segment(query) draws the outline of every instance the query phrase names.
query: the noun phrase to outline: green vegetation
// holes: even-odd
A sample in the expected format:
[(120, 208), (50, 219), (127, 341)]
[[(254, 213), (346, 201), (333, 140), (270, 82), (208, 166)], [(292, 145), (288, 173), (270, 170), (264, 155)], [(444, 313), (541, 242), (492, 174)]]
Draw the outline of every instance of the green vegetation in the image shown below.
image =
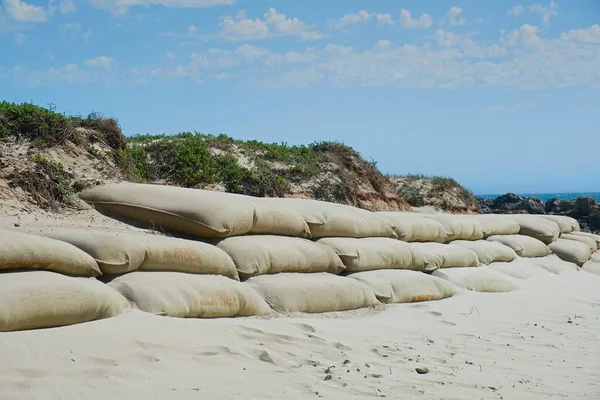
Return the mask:
[(398, 195), (406, 201), (410, 205), (414, 207), (421, 207), (425, 205), (425, 201), (424, 194), (417, 188), (407, 183), (403, 185), (398, 188)]

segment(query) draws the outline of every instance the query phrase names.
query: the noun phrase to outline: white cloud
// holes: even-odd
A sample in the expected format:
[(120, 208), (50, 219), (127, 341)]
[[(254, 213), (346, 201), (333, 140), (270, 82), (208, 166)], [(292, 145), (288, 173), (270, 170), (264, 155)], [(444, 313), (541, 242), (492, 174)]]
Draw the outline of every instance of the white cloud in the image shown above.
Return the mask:
[(87, 43), (89, 40), (89, 39), (93, 34), (91, 30), (89, 29), (82, 35), (83, 40)]
[(59, 9), (62, 14), (67, 14), (72, 13), (76, 11), (76, 5), (74, 1), (75, 0), (62, 0), (59, 5)]
[(176, 58), (176, 54), (171, 52), (167, 52), (165, 55), (165, 57), (169, 60), (174, 60)]
[(561, 35), (561, 39), (567, 41), (572, 41), (581, 43), (586, 44), (600, 44), (600, 25), (596, 24), (586, 29), (575, 29)]
[(13, 38), (15, 42), (18, 46), (22, 46), (27, 38), (27, 37), (25, 34), (21, 33), (16, 33), (13, 37)]
[(113, 69), (115, 65), (115, 60), (111, 57), (104, 56), (100, 56), (95, 58), (89, 59), (84, 61), (84, 63), (87, 67), (94, 68), (100, 68), (109, 71)]
[(412, 18), (411, 14), (408, 10), (402, 9), (399, 21), (404, 28), (409, 29), (426, 29), (430, 27), (433, 22), (432, 17), (428, 14), (423, 14), (417, 19)]
[(454, 6), (446, 13), (449, 23), (450, 26), (462, 26), (466, 24), (466, 19), (462, 17), (460, 17), (460, 14), (464, 11), (461, 8)]
[(78, 35), (82, 28), (83, 27), (79, 24), (75, 23), (67, 23), (63, 25), (62, 24), (62, 29), (63, 33), (74, 37)]
[(523, 24), (518, 30), (513, 30), (507, 34), (503, 34), (502, 41), (508, 46), (514, 47), (520, 45), (530, 46), (534, 46), (540, 44), (542, 40), (538, 35), (539, 29), (538, 27), (527, 24)]
[(159, 5), (171, 8), (199, 8), (234, 4), (236, 0), (87, 0), (90, 4), (96, 7), (115, 14), (125, 14), (129, 8), (139, 6), (152, 6)]
[(244, 11), (239, 11), (237, 15), (224, 17), (220, 23), (221, 29), (219, 36), (232, 41), (257, 40), (283, 36), (295, 36), (303, 40), (314, 40), (322, 38), (326, 36), (314, 30), (313, 27), (296, 18), (289, 18), (284, 14), (279, 12), (274, 8), (269, 8), (264, 15), (264, 19), (259, 18), (255, 19), (248, 18)]
[(547, 7), (539, 3), (529, 6), (518, 5), (508, 10), (507, 15), (512, 16), (519, 17), (527, 12), (540, 15), (542, 20), (543, 25), (548, 26), (551, 18), (559, 14), (555, 11), (558, 7), (557, 3), (551, 0)]
[(193, 34), (195, 34), (197, 31), (197, 27), (194, 25), (190, 25), (188, 28), (188, 33)]
[(3, 0), (4, 10), (17, 21), (22, 22), (45, 22), (49, 19), (49, 14), (43, 7), (29, 4), (20, 0)]
[(348, 27), (350, 26), (368, 22), (374, 19), (379, 25), (393, 25), (395, 22), (391, 14), (383, 13), (371, 13), (364, 10), (360, 10), (359, 12), (346, 14), (333, 24), (333, 28), (339, 30), (343, 31), (347, 31)]

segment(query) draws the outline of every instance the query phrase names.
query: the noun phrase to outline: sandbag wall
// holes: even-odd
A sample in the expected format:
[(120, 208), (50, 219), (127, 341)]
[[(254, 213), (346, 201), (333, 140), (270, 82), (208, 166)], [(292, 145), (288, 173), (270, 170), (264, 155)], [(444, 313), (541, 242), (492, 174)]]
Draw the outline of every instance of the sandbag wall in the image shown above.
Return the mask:
[[(160, 315), (204, 318), (267, 315), (273, 311), (286, 313), (343, 311), (386, 303), (401, 303), (442, 299), (453, 296), (460, 288), (488, 293), (517, 290), (519, 280), (538, 274), (582, 269), (600, 273), (600, 237), (580, 232), (576, 221), (567, 217), (518, 215), (463, 215), (398, 212), (372, 212), (348, 206), (312, 200), (279, 198), (257, 198), (235, 194), (157, 185), (123, 183), (100, 186), (83, 192), (80, 197), (103, 213), (133, 225), (160, 230), (175, 236), (123, 233), (97, 229), (31, 228), (27, 231), (34, 236), (13, 232), (0, 233), (13, 248), (0, 241), (0, 268), (8, 270), (37, 269), (54, 277), (80, 283), (83, 278), (73, 278), (67, 275), (82, 275), (102, 288), (105, 302), (112, 301), (107, 314), (89, 312), (83, 316), (47, 318), (34, 323), (25, 311), (19, 323), (0, 321), (0, 331), (64, 325), (117, 315), (127, 306)], [(70, 253), (51, 249), (48, 254), (73, 254), (69, 260), (30, 260), (26, 244), (36, 240), (68, 247)], [(19, 271), (0, 274), (0, 287), (5, 277), (28, 284)], [(68, 315), (82, 311), (70, 309), (62, 313)], [(7, 305), (19, 299), (15, 297), (4, 301)]]

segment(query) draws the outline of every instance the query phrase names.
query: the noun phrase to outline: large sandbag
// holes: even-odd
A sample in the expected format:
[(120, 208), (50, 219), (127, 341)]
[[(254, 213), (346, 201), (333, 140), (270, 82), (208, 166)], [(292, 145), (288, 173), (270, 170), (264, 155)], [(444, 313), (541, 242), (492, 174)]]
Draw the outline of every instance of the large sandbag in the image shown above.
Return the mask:
[(174, 272), (142, 271), (137, 271), (114, 278), (109, 284), (131, 302), (133, 306), (143, 311), (174, 317), (209, 318), (247, 316), (265, 315), (271, 312), (270, 308), (258, 294), (248, 285), (223, 276), (190, 274)]
[(353, 237), (357, 238), (368, 237), (397, 237), (391, 224), (383, 219), (377, 217), (373, 212), (345, 205), (321, 201), (307, 199), (287, 198), (264, 198), (264, 201), (277, 204), (281, 204), (292, 208), (302, 215), (309, 227), (312, 238), (331, 237)]
[(448, 235), (442, 224), (432, 219), (410, 213), (400, 212), (375, 212), (376, 215), (390, 222), (393, 226), (398, 239), (407, 242), (436, 242), (443, 243), (447, 241)]
[(450, 268), (442, 270), (438, 270), (434, 272), (434, 276), (442, 278), (462, 288), (478, 292), (510, 292), (518, 289), (518, 286), (508, 277), (487, 267), (482, 267), (478, 268)]
[(523, 257), (543, 257), (551, 254), (551, 252), (545, 244), (539, 240), (529, 236), (521, 235), (495, 235), (487, 238), (488, 241), (493, 242), (498, 242), (511, 248), (515, 251), (518, 256)]
[(449, 244), (431, 243), (412, 243), (408, 244), (421, 253), (425, 257), (426, 265), (426, 270), (431, 271), (441, 268), (464, 267), (475, 267), (480, 264), (476, 253), (466, 248)]
[(559, 227), (561, 233), (567, 233), (576, 232), (580, 231), (580, 227), (579, 222), (575, 219), (571, 217), (558, 215), (540, 215), (544, 218), (552, 221), (556, 223)]
[(239, 280), (236, 268), (231, 258), (222, 250), (213, 245), (197, 241), (175, 238), (159, 235), (149, 235), (87, 229), (59, 228), (42, 228), (36, 234), (67, 242), (79, 248), (92, 256), (104, 274), (121, 274), (137, 270), (156, 270), (191, 273), (224, 275), (233, 279)]
[(436, 221), (442, 224), (447, 234), (447, 241), (460, 240), (478, 240), (483, 238), (483, 230), (481, 225), (478, 220), (470, 217), (471, 216), (449, 214), (445, 213), (423, 213), (422, 216)]
[(548, 270), (537, 265), (529, 259), (521, 259), (511, 262), (499, 262), (490, 264), (489, 268), (493, 270), (510, 276), (517, 279), (527, 279), (538, 276), (547, 275), (551, 273)]
[(552, 252), (565, 261), (574, 263), (582, 267), (592, 256), (592, 252), (587, 244), (571, 240), (559, 239), (548, 246)]
[(216, 245), (223, 250), (232, 258), (241, 279), (245, 280), (253, 276), (286, 272), (299, 272), (303, 273), (326, 272), (338, 274), (346, 268), (333, 249), (324, 245), (305, 239), (279, 236), (259, 235), (233, 237), (221, 240)]
[(45, 271), (0, 272), (0, 332), (55, 327), (75, 324), (112, 317), (121, 313), (127, 306), (127, 301), (117, 292), (93, 278), (75, 278), (56, 273)]
[(440, 278), (416, 271), (404, 270), (378, 270), (374, 271), (359, 272), (348, 275), (349, 278), (355, 279), (363, 283), (371, 289), (379, 301), (390, 304), (397, 303), (407, 303), (438, 300), (454, 296), (457, 290), (448, 282)]
[(505, 235), (518, 234), (520, 230), (520, 225), (516, 220), (491, 214), (478, 214), (478, 215), (469, 216), (478, 220), (482, 227), (484, 238), (495, 235)]
[(484, 240), (470, 241), (458, 240), (450, 243), (450, 244), (471, 250), (476, 253), (480, 263), (483, 264), (489, 264), (493, 262), (509, 262), (514, 260), (518, 257), (515, 251), (511, 248), (501, 243)]
[(549, 244), (557, 240), (560, 234), (560, 229), (557, 223), (551, 220), (547, 219), (540, 215), (511, 214), (503, 217), (506, 218), (515, 220), (519, 223), (521, 228), (519, 234), (535, 238), (546, 244)]
[(94, 277), (102, 274), (93, 258), (89, 255), (71, 244), (48, 238), (12, 231), (0, 230), (0, 270), (46, 270), (74, 276)]
[(574, 233), (569, 233), (567, 234), (561, 234), (560, 239), (571, 240), (577, 241), (585, 244), (589, 247), (591, 252), (595, 252), (598, 248), (598, 243), (592, 238), (587, 236), (572, 234)]
[(591, 259), (582, 266), (582, 271), (585, 271), (596, 275), (600, 275), (600, 252), (598, 251), (594, 253), (593, 252)]
[(343, 262), (346, 268), (346, 272), (354, 272), (367, 271), (381, 269), (408, 269), (422, 271), (425, 269), (425, 260), (422, 254), (408, 244), (392, 238), (379, 238), (324, 238), (317, 240), (317, 243), (327, 246), (333, 249)]
[(598, 248), (600, 248), (600, 235), (595, 234), (587, 232), (572, 232), (571, 235), (584, 236), (590, 238), (596, 241)]
[(264, 202), (252, 197), (222, 192), (151, 184), (120, 183), (98, 186), (84, 191), (78, 195), (101, 212), (135, 221), (146, 226), (157, 227), (195, 237), (206, 238), (221, 238), (252, 233), (267, 233), (271, 234), (308, 237), (308, 228), (302, 217), (290, 207), (274, 205), (270, 211)]
[(294, 273), (283, 273), (274, 275), (264, 275), (251, 278), (248, 282), (265, 300), (273, 310), (283, 313), (299, 312), (306, 313), (319, 313), (350, 310), (366, 307), (370, 307), (379, 304), (373, 292), (365, 285), (357, 280), (325, 273), (302, 274)]
[(575, 272), (579, 270), (579, 268), (576, 264), (564, 261), (554, 254), (545, 257), (535, 258), (526, 259), (531, 263), (541, 267), (550, 272), (557, 275), (566, 272)]

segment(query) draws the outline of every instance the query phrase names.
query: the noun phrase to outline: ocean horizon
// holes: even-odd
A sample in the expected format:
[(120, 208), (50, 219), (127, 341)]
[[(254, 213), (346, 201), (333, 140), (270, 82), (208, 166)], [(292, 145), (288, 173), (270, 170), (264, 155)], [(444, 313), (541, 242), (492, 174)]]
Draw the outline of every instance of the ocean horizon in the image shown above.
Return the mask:
[[(600, 192), (566, 192), (562, 193), (515, 193), (524, 197), (535, 197), (539, 198), (544, 202), (552, 198), (557, 198), (563, 200), (572, 200), (581, 197), (586, 196), (590, 196), (594, 198), (598, 201), (600, 201)], [(485, 199), (493, 199), (500, 196), (505, 194), (486, 194), (484, 195), (475, 195)]]

